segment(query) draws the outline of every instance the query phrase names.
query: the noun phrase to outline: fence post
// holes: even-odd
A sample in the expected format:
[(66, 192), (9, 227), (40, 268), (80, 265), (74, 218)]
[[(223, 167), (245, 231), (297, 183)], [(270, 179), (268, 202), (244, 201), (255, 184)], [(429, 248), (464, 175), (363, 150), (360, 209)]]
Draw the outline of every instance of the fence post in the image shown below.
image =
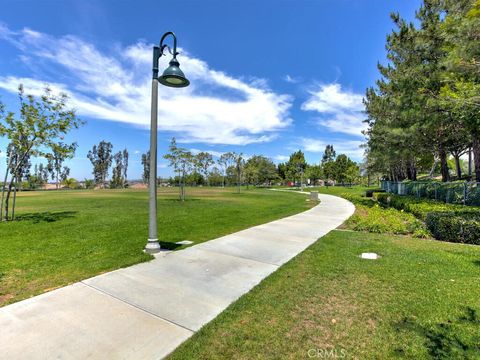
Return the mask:
[(463, 199), (463, 203), (464, 207), (466, 205), (467, 191), (467, 181), (465, 181), (464, 184)]

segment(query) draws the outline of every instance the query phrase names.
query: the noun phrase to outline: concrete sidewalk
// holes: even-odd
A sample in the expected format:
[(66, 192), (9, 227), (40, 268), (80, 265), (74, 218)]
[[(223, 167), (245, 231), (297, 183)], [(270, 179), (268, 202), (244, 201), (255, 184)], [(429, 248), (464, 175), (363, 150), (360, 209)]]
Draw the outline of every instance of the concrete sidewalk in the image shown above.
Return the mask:
[(111, 272), (10, 305), (0, 308), (0, 359), (159, 359), (165, 356), (221, 312), (230, 304), (319, 238), (338, 226), (354, 213), (354, 205), (345, 200), (334, 196), (320, 194), (321, 203), (308, 211), (292, 216), (248, 229), (182, 250), (158, 256), (152, 261)]

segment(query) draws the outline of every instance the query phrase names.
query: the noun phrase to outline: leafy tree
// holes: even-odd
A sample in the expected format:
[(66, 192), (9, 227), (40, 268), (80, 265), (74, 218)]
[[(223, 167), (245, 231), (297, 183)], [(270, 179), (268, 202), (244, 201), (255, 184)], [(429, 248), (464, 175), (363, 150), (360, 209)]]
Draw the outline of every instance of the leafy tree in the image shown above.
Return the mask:
[(71, 189), (77, 189), (79, 186), (78, 181), (74, 178), (67, 178), (63, 180), (62, 183), (64, 185), (68, 188)]
[(346, 182), (350, 183), (354, 181), (359, 175), (359, 169), (357, 165), (349, 158), (345, 154), (341, 154), (335, 159), (334, 164), (334, 178), (339, 184), (340, 182), (343, 186)]
[(39, 167), (35, 169), (35, 175), (36, 175), (42, 180), (44, 184), (48, 182), (49, 174), (48, 168), (41, 163), (37, 166)]
[(110, 167), (112, 163), (112, 153), (113, 145), (109, 142), (102, 140), (98, 145), (94, 145), (92, 149), (88, 152), (87, 157), (91, 162), (93, 166), (93, 173), (96, 184), (101, 184), (104, 189), (106, 186), (106, 180), (108, 176), (108, 172)]
[(128, 180), (128, 168), (129, 154), (127, 149), (125, 148), (123, 151), (123, 169), (124, 187), (125, 187)]
[(95, 181), (92, 179), (85, 179), (84, 181), (84, 185), (86, 189), (94, 189), (95, 187)]
[[(480, 40), (480, 0), (457, 0), (444, 2), (446, 16), (443, 22), (443, 32), (447, 54), (443, 64), (446, 68), (443, 78), (442, 87), (440, 93), (440, 99), (442, 103), (470, 135), (474, 159), (476, 179), (480, 182), (480, 61), (480, 50), (478, 44)], [(457, 160), (457, 176), (460, 168)]]
[(180, 200), (183, 201), (185, 200), (185, 183), (186, 177), (193, 169), (194, 161), (193, 163), (194, 157), (192, 153), (184, 149), (177, 146), (175, 138), (172, 138), (169, 148), (169, 153), (163, 156), (165, 159), (169, 160), (170, 164), (173, 168), (178, 177), (179, 181), (180, 189)]
[(150, 172), (150, 151), (149, 151), (146, 153), (142, 154), (141, 159), (141, 163), (143, 167), (142, 177), (143, 183), (148, 184), (149, 180)]
[(59, 189), (59, 183), (69, 175), (70, 169), (66, 167), (63, 167), (63, 162), (67, 159), (71, 159), (74, 155), (77, 147), (76, 143), (69, 144), (65, 144), (62, 142), (54, 145), (51, 153), (46, 155), (48, 162), (48, 169), (50, 173), (52, 180), (54, 180), (56, 184), (56, 188)]
[(34, 173), (28, 177), (27, 182), (28, 180), (28, 185), (29, 189), (34, 190), (41, 188), (48, 180), (48, 176), (49, 176), (48, 172), (44, 167), (42, 163), (38, 164), (35, 164), (34, 169)]
[(213, 167), (209, 174), (208, 175), (208, 182), (210, 185), (219, 186), (224, 186), (224, 182), (225, 178), (224, 173), (217, 167)]
[(257, 185), (262, 184), (266, 184), (270, 185), (272, 180), (278, 179), (278, 177), (275, 164), (269, 159), (264, 156), (258, 155), (254, 155), (247, 160), (244, 167), (245, 179), (247, 183), (247, 187), (250, 184)]
[[(4, 185), (7, 181), (8, 175), (10, 174), (12, 178), (11, 186), (13, 187), (13, 195), (12, 208), (11, 219), (13, 220), (15, 216), (16, 195), (17, 191), (22, 185), (22, 180), (29, 177), (29, 170), (31, 166), (30, 159), (30, 155), (28, 155), (22, 159), (21, 156), (21, 152), (19, 147), (14, 145), (14, 143), (10, 143), (7, 148), (6, 156), (7, 158), (7, 166)], [(7, 193), (6, 210), (5, 208), (7, 218), (4, 220), (8, 220), (8, 198), (9, 193)], [(1, 202), (3, 203), (4, 196), (5, 192), (5, 185), (2, 188), (2, 193)], [(0, 219), (1, 217), (1, 208), (0, 209)]]
[(334, 161), (336, 156), (336, 153), (334, 149), (333, 145), (327, 145), (323, 154), (321, 164), (324, 165), (325, 163)]
[(351, 184), (355, 184), (360, 177), (360, 169), (358, 165), (353, 162), (351, 163), (350, 163), (345, 172), (345, 179), (346, 183)]
[(237, 186), (237, 192), (240, 193), (243, 171), (244, 171), (245, 161), (242, 153), (238, 153), (232, 152), (232, 157), (234, 165), (233, 166), (235, 171)]
[(325, 179), (330, 180), (328, 179), (333, 180), (336, 174), (335, 163), (336, 162), (327, 162), (323, 167), (323, 171)]
[(64, 166), (61, 171), (59, 175), (61, 181), (64, 182), (68, 179), (68, 177), (70, 174), (70, 168), (66, 166)]
[(324, 175), (323, 170), (321, 165), (310, 165), (312, 166), (307, 166), (305, 173), (305, 175), (306, 179), (310, 179), (312, 183), (312, 184), (316, 184), (317, 180), (320, 180), (323, 176)]
[(451, 1), (425, 0), (417, 13), (418, 27), (401, 19), (398, 14), (391, 14), (397, 29), (387, 36), (387, 50), (388, 64), (378, 66), (381, 77), (377, 82), (377, 86), (367, 90), (365, 103), (369, 127), (366, 133), (368, 140), (367, 160), (369, 171), (381, 171), (392, 180), (400, 181), (406, 178), (416, 180), (418, 170), (425, 167), (425, 160), (438, 159), (443, 181), (449, 181), (448, 152), (459, 158), (460, 153), (468, 146), (470, 137), (463, 135), (468, 127), (451, 101), (449, 108), (447, 100), (453, 98), (445, 85), (455, 71), (445, 71), (452, 62), (451, 42), (445, 32), (451, 17), (459, 13), (459, 8), (465, 8), (467, 2), (462, 0), (463, 5)]
[(306, 168), (307, 163), (305, 159), (304, 154), (300, 149), (290, 155), (290, 157), (286, 165), (286, 175), (287, 179), (292, 180), (296, 183), (297, 179), (301, 178)]
[(208, 186), (209, 184), (208, 175), (210, 166), (214, 164), (215, 162), (211, 154), (207, 152), (199, 152), (195, 157), (196, 163)]
[(54, 95), (50, 89), (46, 88), (43, 95), (38, 99), (31, 95), (25, 95), (24, 88), (20, 84), (19, 89), (20, 109), (17, 118), (13, 112), (6, 113), (3, 106), (0, 106), (0, 136), (6, 136), (15, 150), (15, 155), (8, 167), (11, 178), (7, 186), (7, 194), (0, 207), (5, 206), (5, 213), (0, 215), (5, 220), (9, 220), (9, 204), (14, 182), (18, 180), (20, 169), (25, 165), (26, 161), (30, 156), (41, 157), (46, 157), (50, 150), (57, 146), (62, 139), (71, 129), (79, 127), (82, 123), (77, 117), (74, 111), (67, 108), (67, 96), (64, 94)]
[(115, 189), (120, 188), (124, 188), (125, 186), (126, 180), (124, 176), (125, 174), (124, 168), (125, 164), (124, 157), (124, 153), (123, 151), (119, 151), (113, 155), (113, 159), (115, 163), (112, 172), (112, 179), (110, 185), (111, 188)]
[(233, 165), (234, 160), (234, 156), (232, 152), (229, 152), (222, 154), (219, 158), (217, 162), (220, 165), (223, 178), (222, 187), (226, 186), (225, 185), (225, 179), (227, 171), (228, 168)]
[(280, 179), (285, 180), (287, 179), (287, 173), (288, 169), (287, 168), (287, 164), (285, 163), (279, 163), (277, 166), (277, 172)]

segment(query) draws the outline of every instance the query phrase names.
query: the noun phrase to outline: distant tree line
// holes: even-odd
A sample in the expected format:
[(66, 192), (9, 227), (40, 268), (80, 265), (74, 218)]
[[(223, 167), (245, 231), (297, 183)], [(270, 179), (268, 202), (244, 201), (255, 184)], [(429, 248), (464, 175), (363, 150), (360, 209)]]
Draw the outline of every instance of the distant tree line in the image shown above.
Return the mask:
[[(185, 200), (185, 186), (235, 186), (239, 193), (242, 185), (248, 186), (270, 186), (274, 184), (290, 184), (295, 185), (308, 184), (312, 185), (325, 184), (352, 184), (362, 181), (360, 166), (344, 154), (337, 155), (332, 145), (327, 145), (321, 161), (317, 164), (308, 164), (301, 149), (291, 154), (288, 161), (277, 165), (270, 159), (262, 155), (253, 155), (247, 158), (243, 153), (227, 152), (219, 156), (215, 162), (213, 155), (207, 152), (201, 152), (194, 154), (190, 151), (177, 145), (176, 138), (172, 138), (168, 153), (163, 156), (168, 161), (175, 175), (168, 180), (169, 184), (180, 188), (180, 199)], [(142, 154), (143, 174), (143, 181), (148, 184), (149, 166), (149, 154)]]

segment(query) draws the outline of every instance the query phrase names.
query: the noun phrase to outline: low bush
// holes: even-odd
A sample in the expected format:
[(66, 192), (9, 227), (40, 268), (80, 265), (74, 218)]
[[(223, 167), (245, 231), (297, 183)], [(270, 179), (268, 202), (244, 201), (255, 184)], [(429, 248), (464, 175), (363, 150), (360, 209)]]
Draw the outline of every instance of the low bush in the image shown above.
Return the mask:
[(427, 214), (431, 212), (438, 212), (455, 211), (460, 212), (465, 211), (465, 207), (461, 205), (447, 204), (427, 199), (420, 199), (410, 196), (402, 196), (385, 193), (375, 193), (374, 197), (381, 204), (392, 207), (398, 210), (402, 210), (411, 213), (421, 220), (425, 221)]
[(448, 204), (426, 199), (419, 199), (409, 196), (402, 196), (384, 193), (375, 193), (375, 198), (380, 204), (413, 214), (416, 217), (424, 221), (427, 228), (437, 240), (474, 244), (480, 244), (480, 210), (473, 208), (460, 205)]
[(424, 223), (411, 214), (402, 210), (397, 210), (393, 208), (386, 208), (381, 206), (372, 199), (357, 193), (352, 193), (344, 192), (339, 195), (355, 204), (356, 210), (354, 215), (345, 222), (345, 227), (351, 230), (358, 231), (364, 231), (372, 233), (378, 233), (401, 234), (405, 235), (410, 234), (415, 237), (429, 237), (430, 235), (426, 229)]
[(347, 220), (346, 224), (347, 228), (357, 231), (365, 231), (373, 233), (410, 234), (416, 237), (428, 237), (428, 234), (423, 223), (411, 214), (391, 208), (386, 209), (376, 204), (372, 207), (370, 207), (356, 203), (356, 211), (354, 215)]
[(384, 193), (387, 191), (380, 189), (368, 189), (367, 191), (366, 189), (365, 196), (368, 198), (372, 198), (374, 193)]
[(480, 212), (465, 211), (461, 212), (431, 212), (426, 215), (426, 223), (427, 227), (436, 239), (452, 242), (454, 242), (480, 245)]

